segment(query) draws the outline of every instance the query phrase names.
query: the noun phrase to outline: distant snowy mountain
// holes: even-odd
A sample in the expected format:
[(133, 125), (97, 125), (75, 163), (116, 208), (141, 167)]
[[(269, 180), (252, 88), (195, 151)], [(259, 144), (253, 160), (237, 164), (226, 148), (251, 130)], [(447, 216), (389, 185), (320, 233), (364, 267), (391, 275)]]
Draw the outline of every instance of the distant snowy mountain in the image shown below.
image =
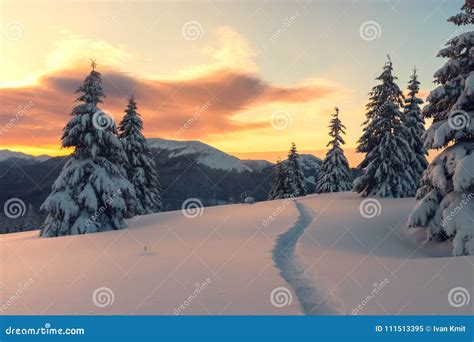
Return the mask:
[(242, 162), (254, 171), (258, 172), (261, 171), (266, 168), (273, 166), (274, 164), (266, 160), (254, 160), (248, 159), (246, 160), (242, 160)]
[(15, 158), (33, 160), (41, 162), (46, 160), (50, 158), (51, 157), (46, 155), (34, 156), (30, 155), (20, 152), (11, 151), (7, 149), (3, 150), (0, 150), (0, 161), (4, 161), (11, 158)]
[(321, 159), (313, 155), (309, 154), (301, 154), (298, 159), (300, 163), (300, 165), (304, 170), (319, 169), (322, 163)]
[(149, 147), (152, 149), (164, 150), (169, 151), (169, 157), (187, 156), (198, 163), (209, 167), (213, 169), (217, 169), (230, 171), (233, 170), (240, 173), (246, 171), (252, 172), (252, 169), (239, 159), (221, 151), (213, 147), (198, 141), (181, 141), (167, 140), (159, 138), (148, 138)]
[[(250, 194), (257, 202), (267, 200), (270, 191), (274, 168), (275, 164), (264, 160), (242, 160), (203, 143), (195, 141), (175, 141), (154, 138), (148, 139), (153, 155), (160, 181), (163, 188), (163, 198), (166, 211), (179, 209), (187, 198), (199, 198), (205, 206), (235, 203), (241, 200), (245, 194)], [(44, 221), (44, 215), (38, 209), (51, 191), (51, 187), (66, 161), (67, 157), (30, 156), (24, 153), (0, 150), (0, 206), (13, 197), (21, 198), (27, 205), (32, 207), (33, 212), (13, 222), (4, 216), (0, 215), (0, 233), (25, 230), (35, 228)], [(321, 160), (315, 156), (302, 154), (299, 158), (306, 181), (308, 193), (314, 193), (314, 181), (320, 169)], [(10, 158), (17, 158), (15, 162), (11, 162)]]

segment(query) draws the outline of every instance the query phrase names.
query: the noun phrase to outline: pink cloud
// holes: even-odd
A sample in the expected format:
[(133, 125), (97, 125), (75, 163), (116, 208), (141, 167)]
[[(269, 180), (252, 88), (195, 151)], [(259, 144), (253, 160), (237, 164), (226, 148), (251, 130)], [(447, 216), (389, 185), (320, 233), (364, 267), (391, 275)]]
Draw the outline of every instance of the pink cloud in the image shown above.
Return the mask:
[[(145, 124), (145, 134), (150, 137), (155, 136), (172, 138), (193, 117), (200, 117), (193, 122), (192, 127), (180, 133), (179, 139), (202, 139), (209, 135), (240, 131), (257, 130), (268, 126), (267, 115), (260, 121), (249, 123), (236, 121), (233, 116), (240, 111), (274, 102), (303, 103), (326, 97), (340, 90), (335, 87), (315, 84), (283, 88), (264, 81), (256, 75), (234, 70), (221, 70), (190, 79), (182, 80), (157, 80), (143, 79), (115, 70), (99, 70), (102, 72), (106, 97), (101, 107), (111, 112), (117, 121), (121, 119), (128, 95), (134, 93)], [(8, 126), (8, 130), (0, 132), (3, 145), (57, 144), (63, 127), (70, 118), (70, 112), (78, 95), (74, 93), (89, 70), (66, 70), (43, 77), (37, 85), (23, 88), (3, 88), (1, 93), (0, 128)], [(32, 103), (26, 110), (22, 110), (28, 103)]]

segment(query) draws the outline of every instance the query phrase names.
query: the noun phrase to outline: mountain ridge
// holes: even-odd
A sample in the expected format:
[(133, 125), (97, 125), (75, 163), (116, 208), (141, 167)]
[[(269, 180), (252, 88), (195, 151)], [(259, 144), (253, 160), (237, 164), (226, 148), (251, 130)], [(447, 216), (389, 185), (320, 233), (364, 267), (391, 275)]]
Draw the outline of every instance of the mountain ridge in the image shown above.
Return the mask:
[[(170, 158), (182, 156), (187, 157), (199, 164), (215, 169), (230, 171), (234, 170), (239, 173), (246, 172), (258, 172), (275, 164), (265, 159), (241, 159), (231, 154), (218, 149), (210, 145), (197, 140), (182, 141), (159, 138), (147, 138), (150, 149), (154, 152), (158, 152), (167, 151)], [(43, 162), (54, 157), (47, 155), (42, 155), (36, 156), (21, 152), (4, 149), (0, 149), (0, 161), (4, 161), (13, 158)], [(300, 159), (304, 168), (306, 164), (321, 164), (321, 159), (311, 154), (301, 154)]]

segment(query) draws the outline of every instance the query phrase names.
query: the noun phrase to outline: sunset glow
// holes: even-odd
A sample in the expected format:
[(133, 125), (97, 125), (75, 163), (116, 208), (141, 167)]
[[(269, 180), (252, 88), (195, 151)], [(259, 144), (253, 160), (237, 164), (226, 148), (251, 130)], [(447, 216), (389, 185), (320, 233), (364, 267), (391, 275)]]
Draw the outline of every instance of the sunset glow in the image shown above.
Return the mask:
[[(69, 151), (59, 149), (61, 132), (69, 117), (75, 98), (74, 92), (88, 72), (91, 57), (97, 61), (99, 70), (103, 75), (106, 98), (101, 107), (113, 114), (116, 121), (121, 119), (127, 97), (134, 93), (144, 120), (146, 136), (180, 140), (199, 140), (225, 151), (242, 156), (257, 155), (264, 159), (275, 160), (275, 156), (285, 152), (293, 140), (301, 151), (319, 151), (318, 155), (323, 157), (327, 140), (327, 124), (335, 106), (341, 108), (341, 118), (347, 127), (346, 147), (351, 164), (355, 164), (362, 157), (352, 154), (361, 131), (368, 91), (373, 86), (387, 54), (391, 54), (400, 87), (404, 88), (415, 63), (418, 69), (424, 97), (431, 88), (432, 74), (441, 61), (433, 58), (433, 49), (440, 36), (449, 38), (453, 29), (445, 21), (446, 16), (455, 12), (459, 6), (458, 2), (446, 3), (433, 12), (428, 3), (413, 3), (413, 12), (405, 16), (387, 16), (387, 12), (397, 11), (399, 7), (389, 8), (386, 2), (354, 5), (344, 2), (330, 7), (328, 2), (318, 2), (318, 9), (327, 8), (326, 12), (316, 11), (316, 4), (280, 3), (276, 4), (192, 2), (178, 3), (165, 2), (101, 3), (82, 3), (4, 1), (1, 19), (6, 32), (2, 37), (3, 62), (0, 66), (1, 105), (0, 120), (0, 148), (35, 154), (64, 155)], [(371, 18), (377, 18), (383, 36), (407, 36), (407, 40), (388, 45), (393, 39), (365, 40), (358, 35), (361, 24)], [(425, 18), (426, 36), (421, 31), (416, 43), (431, 48), (418, 48), (408, 36), (421, 17)], [(50, 11), (56, 12), (54, 23), (50, 21)]]

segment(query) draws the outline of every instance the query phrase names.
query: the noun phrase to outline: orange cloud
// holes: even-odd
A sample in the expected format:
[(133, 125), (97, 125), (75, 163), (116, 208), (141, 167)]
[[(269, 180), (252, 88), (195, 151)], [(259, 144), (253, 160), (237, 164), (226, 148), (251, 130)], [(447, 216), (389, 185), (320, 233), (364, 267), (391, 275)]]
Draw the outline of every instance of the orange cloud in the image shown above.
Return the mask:
[[(290, 87), (279, 87), (266, 82), (253, 73), (247, 73), (241, 70), (221, 69), (187, 79), (167, 80), (154, 80), (137, 77), (112, 69), (102, 69), (106, 97), (101, 107), (114, 115), (116, 122), (121, 119), (128, 95), (134, 93), (138, 102), (139, 110), (143, 117), (145, 126), (145, 134), (149, 137), (158, 137), (188, 139), (204, 139), (210, 136), (242, 131), (253, 131), (268, 127), (268, 119), (266, 115), (248, 122), (235, 119), (236, 114), (254, 107), (275, 103), (307, 103), (337, 93), (339, 89), (335, 86), (314, 83)], [(74, 69), (58, 71), (41, 77), (35, 85), (17, 88), (3, 88), (1, 93), (0, 122), (1, 146), (23, 145), (28, 146), (53, 145), (59, 143), (62, 128), (70, 119), (70, 113), (77, 95), (74, 93), (89, 70)]]

